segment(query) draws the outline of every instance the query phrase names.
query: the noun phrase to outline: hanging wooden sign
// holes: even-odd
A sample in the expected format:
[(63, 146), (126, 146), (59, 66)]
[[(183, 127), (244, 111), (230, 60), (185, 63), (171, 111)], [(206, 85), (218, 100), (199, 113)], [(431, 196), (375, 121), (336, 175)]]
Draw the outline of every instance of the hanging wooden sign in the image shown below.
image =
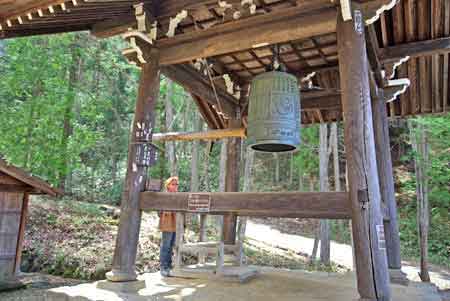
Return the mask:
[(193, 212), (200, 212), (204, 213), (210, 211), (211, 200), (211, 196), (208, 194), (192, 193), (194, 194), (189, 194), (188, 199), (188, 211)]

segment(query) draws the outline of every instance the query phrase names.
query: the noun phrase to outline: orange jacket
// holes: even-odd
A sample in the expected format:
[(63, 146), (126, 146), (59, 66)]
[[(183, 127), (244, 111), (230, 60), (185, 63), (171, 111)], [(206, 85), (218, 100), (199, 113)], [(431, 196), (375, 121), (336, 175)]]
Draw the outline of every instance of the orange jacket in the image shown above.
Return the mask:
[(162, 232), (176, 232), (176, 213), (174, 212), (161, 212), (159, 221), (159, 230)]

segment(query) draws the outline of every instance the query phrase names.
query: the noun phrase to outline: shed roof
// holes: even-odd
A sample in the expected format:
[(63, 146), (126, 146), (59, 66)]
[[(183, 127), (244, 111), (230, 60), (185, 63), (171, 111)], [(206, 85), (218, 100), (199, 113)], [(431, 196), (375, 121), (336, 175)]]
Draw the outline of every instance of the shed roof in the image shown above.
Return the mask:
[(46, 182), (39, 178), (30, 174), (19, 168), (9, 164), (4, 160), (0, 158), (0, 173), (3, 173), (31, 187), (33, 189), (26, 191), (32, 194), (47, 194), (53, 196), (62, 195), (63, 192), (53, 187)]
[[(161, 63), (165, 74), (182, 85), (193, 95), (202, 115), (211, 128), (225, 128), (227, 111), (239, 109), (245, 117), (249, 84), (253, 77), (265, 71), (271, 65), (273, 54), (273, 45), (279, 45), (280, 59), (289, 72), (298, 76), (302, 93), (302, 122), (307, 123), (336, 121), (341, 119), (340, 92), (336, 30), (336, 20), (339, 12), (345, 12), (339, 1), (321, 0), (255, 0), (251, 1), (231, 0), (224, 1), (210, 0), (180, 0), (150, 1), (98, 0), (40, 1), (22, 0), (16, 1), (0, 0), (0, 37), (7, 38), (40, 34), (88, 30), (97, 37), (107, 37), (125, 32), (132, 28), (134, 32), (144, 33), (142, 40), (149, 41), (152, 24), (156, 24), (156, 39), (150, 47), (158, 47), (161, 51)], [(450, 9), (448, 1), (438, 0), (360, 0), (351, 2), (360, 9), (366, 24), (366, 36), (369, 60), (378, 84), (385, 87), (393, 99), (403, 92), (392, 79), (408, 78), (411, 84), (409, 89), (400, 98), (387, 104), (390, 117), (404, 117), (412, 115), (446, 112), (450, 105), (448, 89), (448, 49), (450, 45)], [(171, 23), (178, 16), (180, 20), (173, 36), (167, 37)], [(128, 39), (140, 39), (138, 35), (129, 35)], [(141, 12), (136, 5), (143, 3)], [(147, 21), (139, 22), (144, 14)], [(234, 89), (230, 90), (230, 82), (234, 83)], [(183, 19), (183, 9), (187, 13)], [(238, 99), (236, 92), (242, 95)]]

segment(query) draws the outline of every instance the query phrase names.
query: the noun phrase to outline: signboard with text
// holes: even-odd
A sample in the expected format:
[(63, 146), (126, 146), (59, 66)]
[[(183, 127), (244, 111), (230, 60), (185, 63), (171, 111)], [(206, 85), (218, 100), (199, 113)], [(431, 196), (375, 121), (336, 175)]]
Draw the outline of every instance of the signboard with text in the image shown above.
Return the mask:
[(193, 194), (189, 194), (188, 201), (188, 211), (193, 212), (197, 212), (206, 213), (210, 211), (211, 199), (210, 195), (209, 194), (191, 193)]

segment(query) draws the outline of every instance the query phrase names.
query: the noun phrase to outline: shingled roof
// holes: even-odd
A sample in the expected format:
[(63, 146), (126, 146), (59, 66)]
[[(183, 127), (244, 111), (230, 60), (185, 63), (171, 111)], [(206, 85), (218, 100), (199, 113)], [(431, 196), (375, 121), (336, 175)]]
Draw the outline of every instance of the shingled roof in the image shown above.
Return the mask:
[[(54, 188), (46, 182), (39, 178), (30, 174), (19, 168), (9, 164), (4, 160), (0, 158), (0, 175), (5, 174), (24, 184), (20, 186), (23, 190), (31, 194), (47, 194), (55, 197), (64, 193), (58, 189)], [(1, 184), (6, 186), (9, 184)]]

